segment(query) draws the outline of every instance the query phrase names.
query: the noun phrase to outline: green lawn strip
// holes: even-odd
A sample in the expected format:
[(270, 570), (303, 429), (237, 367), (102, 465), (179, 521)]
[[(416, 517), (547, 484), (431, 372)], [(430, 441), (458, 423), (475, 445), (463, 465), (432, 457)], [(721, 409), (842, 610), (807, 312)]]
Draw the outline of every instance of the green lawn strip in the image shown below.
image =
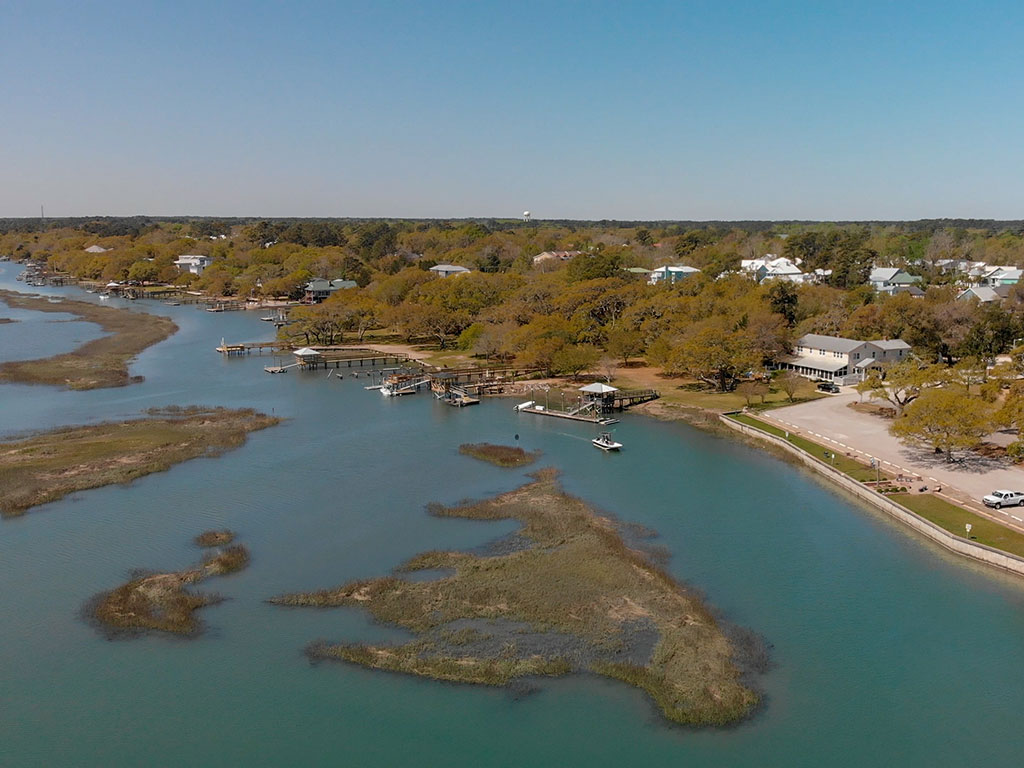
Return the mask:
[[(829, 447), (807, 439), (801, 436), (789, 433), (782, 429), (744, 414), (737, 414), (729, 417), (736, 421), (761, 430), (773, 435), (784, 439), (822, 461), (831, 464), (838, 470), (859, 482), (871, 481), (875, 479), (875, 470), (868, 466)], [(827, 450), (829, 454), (835, 454), (834, 462), (824, 457)]]
[(1024, 535), (936, 496), (928, 494), (891, 494), (889, 498), (929, 521), (950, 532), (962, 537), (967, 537), (965, 526), (969, 522), (972, 526), (970, 538), (979, 543), (1016, 555), (1024, 557)]

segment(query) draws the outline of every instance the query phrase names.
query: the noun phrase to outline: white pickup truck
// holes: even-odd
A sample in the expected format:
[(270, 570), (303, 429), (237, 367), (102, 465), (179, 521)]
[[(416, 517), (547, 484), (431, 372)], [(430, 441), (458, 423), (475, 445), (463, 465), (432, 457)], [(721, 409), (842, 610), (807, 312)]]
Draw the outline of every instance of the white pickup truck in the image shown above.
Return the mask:
[(1024, 493), (1006, 490), (997, 490), (983, 497), (982, 501), (987, 506), (1000, 509), (1004, 506), (1019, 506), (1024, 505)]

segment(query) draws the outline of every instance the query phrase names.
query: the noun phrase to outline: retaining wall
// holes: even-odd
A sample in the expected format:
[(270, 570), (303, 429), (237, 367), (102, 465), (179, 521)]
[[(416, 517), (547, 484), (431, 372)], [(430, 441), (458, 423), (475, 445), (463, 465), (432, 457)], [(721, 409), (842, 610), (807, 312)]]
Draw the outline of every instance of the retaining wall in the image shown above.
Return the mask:
[(749, 436), (772, 443), (797, 458), (805, 465), (825, 476), (859, 498), (871, 504), (949, 551), (1024, 577), (1024, 558), (1019, 557), (961, 537), (947, 531), (874, 490), (858, 482), (784, 439), (748, 425), (733, 420), (726, 415), (721, 415), (720, 419), (726, 426)]

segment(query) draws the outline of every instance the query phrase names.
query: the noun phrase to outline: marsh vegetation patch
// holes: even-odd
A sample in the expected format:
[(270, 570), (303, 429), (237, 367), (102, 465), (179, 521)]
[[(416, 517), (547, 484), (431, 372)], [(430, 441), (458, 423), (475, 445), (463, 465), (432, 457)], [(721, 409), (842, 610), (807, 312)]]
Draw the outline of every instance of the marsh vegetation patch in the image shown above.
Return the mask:
[[(746, 716), (761, 698), (745, 681), (741, 656), (749, 656), (749, 649), (737, 647), (695, 593), (677, 582), (643, 553), (626, 545), (615, 523), (559, 489), (555, 470), (542, 470), (525, 486), (492, 499), (450, 507), (430, 506), (434, 515), (485, 520), (517, 519), (530, 546), (494, 556), (448, 551), (427, 551), (402, 564), (394, 575), (346, 584), (333, 589), (279, 596), (270, 601), (278, 605), (323, 607), (362, 606), (379, 621), (412, 631), (415, 639), (398, 646), (318, 642), (306, 650), (315, 659), (337, 659), (374, 668), (458, 682), (503, 685), (521, 677), (587, 672), (614, 678), (645, 690), (668, 720), (686, 724), (727, 724)], [(447, 575), (425, 582), (402, 578), (403, 573), (447, 568)]]
[(172, 335), (178, 326), (168, 318), (153, 314), (97, 305), (89, 302), (66, 299), (54, 301), (49, 297), (0, 290), (0, 300), (12, 308), (48, 312), (71, 313), (81, 320), (98, 324), (108, 334), (84, 344), (71, 352), (40, 359), (0, 363), (0, 381), (49, 385), (78, 390), (123, 386), (142, 381), (142, 377), (130, 377), (128, 366), (140, 352)]
[(247, 433), (277, 424), (279, 419), (248, 409), (192, 407), (149, 410), (147, 417), (126, 421), (60, 428), (0, 444), (0, 517), (18, 516), (34, 506), (54, 501), (72, 492), (127, 482), (144, 475), (166, 470), (176, 464), (193, 458), (214, 456), (245, 443)]

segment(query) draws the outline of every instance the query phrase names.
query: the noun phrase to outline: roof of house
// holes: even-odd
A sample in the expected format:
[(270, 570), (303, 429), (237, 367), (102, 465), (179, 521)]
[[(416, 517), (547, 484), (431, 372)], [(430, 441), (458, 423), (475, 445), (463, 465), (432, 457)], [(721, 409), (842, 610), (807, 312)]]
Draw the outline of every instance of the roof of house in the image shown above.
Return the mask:
[(868, 358), (855, 364), (855, 368), (862, 369), (876, 364), (875, 358)]
[(439, 272), (451, 272), (458, 273), (471, 272), (468, 268), (456, 265), (448, 264), (438, 264), (430, 268), (430, 271)]
[(865, 342), (845, 338), (814, 334), (807, 334), (796, 341), (797, 345), (821, 350), (844, 353), (848, 353), (864, 344)]
[(917, 297), (924, 297), (926, 292), (916, 285), (910, 284), (912, 285), (898, 285), (894, 287), (892, 291), (893, 295), (901, 293), (908, 293), (912, 296)]
[(884, 351), (906, 349), (910, 349), (910, 345), (901, 339), (893, 339), (889, 340), (875, 340), (868, 342), (877, 348)]
[(872, 269), (869, 275), (869, 282), (886, 282), (892, 279), (901, 271), (899, 268), (891, 267), (877, 267)]
[(111, 250), (98, 245), (93, 245), (83, 249), (87, 252), (92, 253), (103, 253)]
[(848, 363), (846, 359), (826, 358), (815, 356), (796, 356), (785, 356), (778, 358), (782, 362), (815, 370), (819, 370), (833, 373), (848, 366)]
[(959, 299), (975, 297), (982, 303), (986, 303), (996, 301), (1001, 298), (998, 292), (993, 288), (986, 286), (974, 286), (963, 291), (956, 297)]

